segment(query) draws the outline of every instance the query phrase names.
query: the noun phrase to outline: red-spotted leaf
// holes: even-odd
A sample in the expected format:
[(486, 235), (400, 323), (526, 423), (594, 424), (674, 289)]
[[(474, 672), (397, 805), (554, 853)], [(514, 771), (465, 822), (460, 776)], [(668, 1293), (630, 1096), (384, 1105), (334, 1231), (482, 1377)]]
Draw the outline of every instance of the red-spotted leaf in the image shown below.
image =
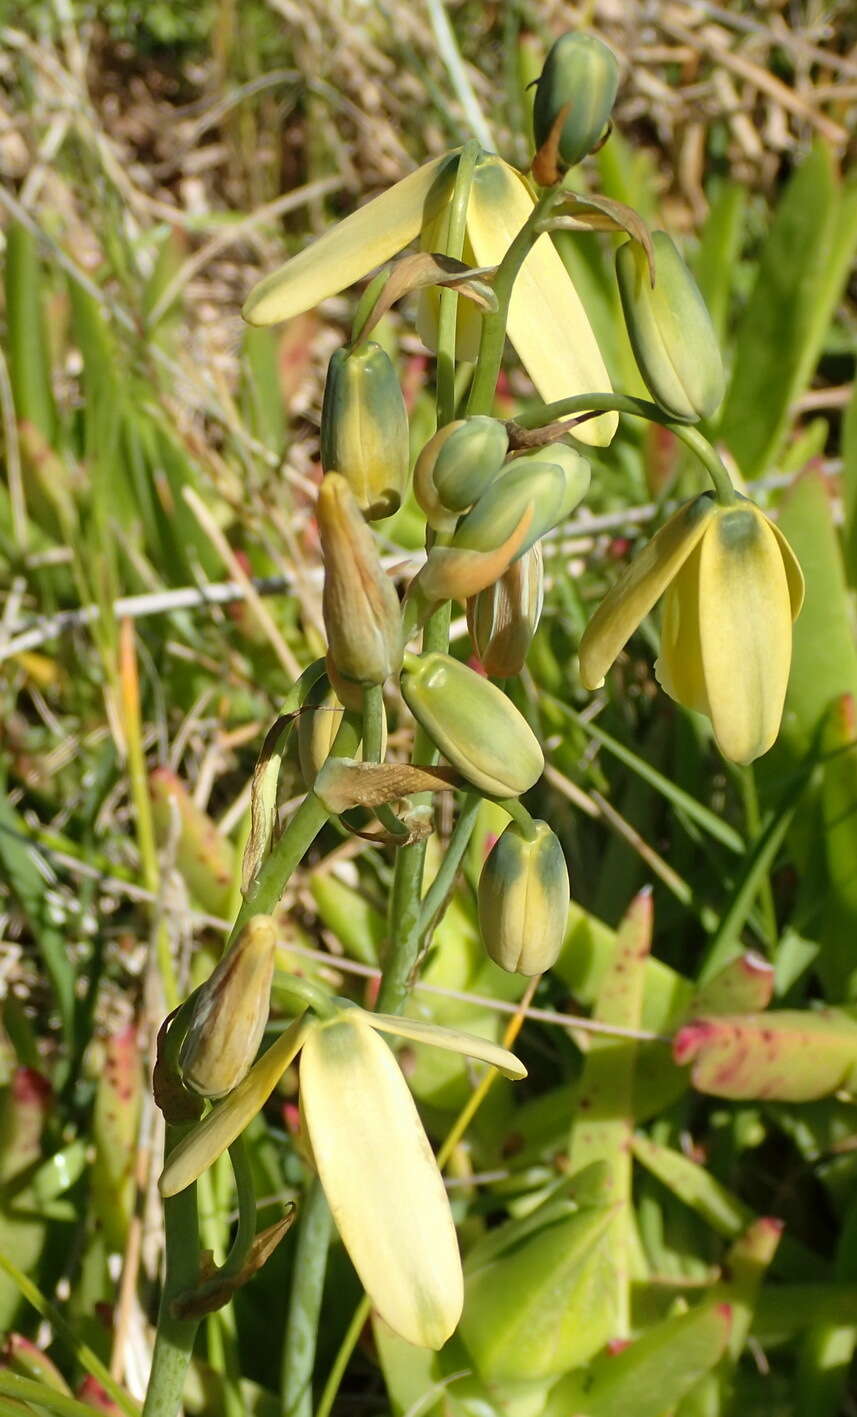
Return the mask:
[(692, 1064), (691, 1080), (699, 1091), (735, 1099), (763, 1099), (795, 1102), (813, 1100), (857, 1083), (857, 1024), (836, 1009), (813, 1013), (786, 1009), (770, 1013), (705, 1017), (689, 1022), (676, 1033), (673, 1043), (673, 1057), (678, 1064)]
[(730, 962), (717, 974), (697, 990), (688, 1012), (689, 1016), (756, 1012), (766, 1009), (771, 1001), (774, 985), (774, 970), (772, 965), (759, 954), (749, 951)]

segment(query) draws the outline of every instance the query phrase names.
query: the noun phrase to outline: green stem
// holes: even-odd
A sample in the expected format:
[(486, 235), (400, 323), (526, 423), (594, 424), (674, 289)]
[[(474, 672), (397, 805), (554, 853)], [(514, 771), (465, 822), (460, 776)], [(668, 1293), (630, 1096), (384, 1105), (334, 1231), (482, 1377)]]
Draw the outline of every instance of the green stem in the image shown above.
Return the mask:
[[(193, 1288), (199, 1280), (199, 1248), (196, 1185), (192, 1184), (176, 1195), (164, 1200), (165, 1268), (152, 1365), (142, 1417), (175, 1417), (181, 1408), (183, 1388), (199, 1323), (198, 1319), (179, 1320), (174, 1317), (171, 1308), (173, 1299), (181, 1292)], [(187, 1127), (167, 1126), (166, 1157), (184, 1134)]]
[(322, 1018), (331, 1017), (337, 1010), (328, 991), (307, 978), (276, 972), (275, 981), (278, 992), (289, 996), (298, 1004), (301, 1011), (308, 1007)]
[(484, 316), (478, 359), (467, 407), (468, 415), (491, 414), (497, 380), (500, 371), (505, 341), (509, 306), (515, 280), (525, 259), (540, 234), (538, 227), (558, 200), (566, 195), (560, 187), (546, 189), (538, 200), (532, 212), (510, 245), (494, 276), (492, 287), (498, 303), (497, 310)]
[(229, 1146), (229, 1154), (234, 1174), (238, 1206), (238, 1223), (234, 1240), (222, 1269), (231, 1273), (241, 1270), (250, 1252), (256, 1232), (256, 1196), (252, 1170), (242, 1134)]
[(312, 1378), (315, 1362), (318, 1330), (332, 1224), (331, 1215), (318, 1177), (309, 1183), (302, 1208), (296, 1246), (283, 1355), (282, 1388), (282, 1410), (285, 1417), (312, 1417)]
[[(437, 421), (439, 428), (453, 420), (455, 413), (455, 382), (456, 322), (459, 297), (456, 291), (441, 288), (439, 303), (437, 365), (436, 375), (437, 391)], [(457, 168), (454, 188), (449, 208), (446, 254), (460, 261), (464, 249), (467, 209), (476, 165), (482, 153), (482, 148), (476, 140), (471, 139), (463, 147)]]
[[(419, 953), (420, 941), (418, 930), (427, 840), (423, 839), (400, 848), (397, 852), (390, 906), (390, 952), (385, 966), (377, 1004), (378, 1011), (397, 1014), (403, 1008)], [(436, 650), (445, 651), (448, 647), (451, 606), (447, 603), (439, 608), (426, 623), (423, 635), (423, 652), (428, 653)], [(435, 764), (438, 758), (437, 749), (419, 725), (415, 734), (412, 762)], [(419, 794), (413, 801), (430, 800), (430, 794)]]
[[(309, 792), (259, 871), (246, 896), (238, 914), (229, 939), (230, 944), (236, 939), (248, 920), (259, 914), (271, 914), (278, 905), (288, 881), (327, 820), (330, 814), (313, 792)], [(353, 756), (360, 741), (360, 729), (359, 720), (346, 713), (332, 745), (331, 756)]]
[(315, 1417), (329, 1417), (334, 1404), (349, 1361), (359, 1339), (361, 1332), (371, 1313), (371, 1302), (365, 1294), (353, 1313), (352, 1319), (339, 1347), (317, 1407)]
[[(753, 766), (748, 764), (740, 770), (747, 834), (750, 844), (756, 844), (762, 832), (762, 822)], [(769, 871), (763, 870), (758, 883), (758, 898), (771, 957), (775, 956), (778, 939), (776, 912)]]
[[(725, 506), (733, 504), (736, 496), (728, 471), (714, 448), (695, 426), (675, 421), (656, 404), (632, 396), (609, 392), (578, 395), (536, 408), (521, 416), (517, 421), (524, 429), (536, 428), (579, 413), (613, 411), (644, 418), (667, 428), (694, 453), (705, 468), (713, 483), (718, 501)], [(574, 431), (571, 424), (568, 431)]]
[(382, 754), (383, 730), (384, 719), (383, 688), (381, 684), (363, 686), (363, 713), (362, 728), (364, 761), (368, 763), (380, 763)]
[(527, 840), (532, 841), (537, 836), (534, 819), (517, 797), (504, 799), (494, 798), (495, 803), (503, 809), (522, 830)]
[[(383, 689), (381, 685), (366, 685), (363, 691), (363, 758), (366, 763), (379, 763), (383, 756), (382, 750), (385, 722), (384, 716)], [(373, 809), (376, 817), (393, 837), (408, 838), (408, 827), (398, 819), (391, 807), (387, 804), (379, 804)]]
[(449, 841), (447, 849), (436, 875), (423, 899), (417, 923), (418, 941), (418, 950), (424, 948), (447, 902), (454, 885), (456, 876), (476, 825), (481, 799), (478, 794), (470, 793), (465, 796), (458, 819)]

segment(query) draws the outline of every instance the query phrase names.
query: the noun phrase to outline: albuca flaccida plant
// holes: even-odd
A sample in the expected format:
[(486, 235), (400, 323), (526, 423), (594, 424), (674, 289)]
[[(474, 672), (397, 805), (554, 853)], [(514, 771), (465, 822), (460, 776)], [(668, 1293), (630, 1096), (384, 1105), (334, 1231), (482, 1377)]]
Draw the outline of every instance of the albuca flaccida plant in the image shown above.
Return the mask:
[[(290, 1412), (308, 1415), (330, 1213), (376, 1315), (376, 1343), (391, 1371), (399, 1343), (443, 1352), (410, 1410), (424, 1410), (455, 1368), (477, 1386), (447, 1397), (454, 1410), (542, 1414), (666, 1413), (707, 1378), (718, 1392), (746, 1337), (752, 1295), (780, 1237), (776, 1223), (762, 1220), (735, 1237), (729, 1275), (698, 1306), (668, 1312), (639, 1335), (628, 1301), (635, 1249), (627, 1212), (631, 1158), (629, 1058), (651, 928), (650, 898), (640, 895), (625, 918), (597, 1005), (607, 1044), (588, 1053), (580, 1095), (592, 1124), (574, 1132), (559, 1179), (504, 1224), (483, 1231), (463, 1259), (440, 1167), (387, 1036), (461, 1053), (517, 1080), (526, 1070), (504, 1046), (404, 1012), (415, 979), (450, 900), (483, 802), (493, 803), (508, 820), (483, 864), (477, 895), (479, 929), (488, 957), (505, 971), (537, 977), (554, 965), (565, 939), (570, 900), (569, 873), (557, 835), (521, 803), (545, 768), (539, 738), (503, 687), (523, 670), (543, 605), (542, 540), (587, 497), (591, 452), (610, 443), (620, 413), (667, 427), (689, 448), (710, 484), (676, 510), (613, 586), (591, 619), (579, 647), (581, 681), (595, 690), (640, 622), (663, 599), (658, 681), (678, 703), (707, 715), (723, 755), (745, 765), (771, 748), (779, 729), (804, 581), (785, 536), (733, 485), (720, 457), (696, 426), (716, 412), (725, 386), (717, 342), (700, 294), (673, 241), (619, 202), (575, 192), (575, 164), (608, 139), (619, 67), (599, 39), (575, 32), (556, 41), (535, 89), (535, 159), (524, 174), (472, 141), (424, 166), (331, 229), (251, 292), (244, 315), (255, 326), (284, 321), (377, 271), (356, 306), (351, 341), (331, 358), (324, 394), (317, 521), (324, 561), (323, 613), (329, 652), (299, 678), (267, 740), (254, 777), (242, 907), (215, 973), (163, 1024), (155, 1084), (169, 1127), (161, 1190), (166, 1206), (167, 1268), (146, 1417), (173, 1417), (198, 1321), (250, 1280), (288, 1228), (291, 1215), (257, 1235), (253, 1175), (241, 1137), (290, 1066), (298, 1068), (303, 1156), (317, 1178), (306, 1191), (294, 1269), (284, 1388)], [(368, 837), (393, 860), (386, 955), (375, 1012), (330, 994), (319, 981), (290, 975), (281, 986), (295, 1016), (257, 1060), (268, 1019), (276, 937), (273, 915), (292, 874), (330, 817)], [(374, 522), (400, 508), (411, 476), (406, 405), (389, 357), (370, 335), (392, 303), (418, 291), (418, 332), (437, 357), (437, 426), (413, 467), (413, 495), (426, 520), (426, 560), (401, 595), (383, 567)], [(615, 274), (628, 335), (651, 402), (614, 391), (584, 309), (551, 238), (559, 230), (621, 232)], [(743, 978), (721, 978), (718, 1029), (689, 1021), (676, 1036), (675, 1055), (718, 1091), (718, 1066), (733, 1066), (737, 1038), (757, 1086), (776, 1051), (776, 1031), (801, 1026), (783, 1012), (760, 1043)], [(194, 1183), (228, 1148), (234, 1168), (240, 1211), (233, 1249), (220, 1269), (197, 1254)], [(854, 1047), (847, 1020), (820, 1023), (802, 1096), (815, 1096), (843, 1082)], [(494, 418), (495, 390), (507, 335), (542, 402), (516, 422)], [(275, 831), (278, 775), (287, 738), (297, 730), (308, 793), (280, 834)], [(386, 699), (399, 695), (415, 723), (410, 761), (386, 761)], [(427, 858), (437, 794), (455, 794), (456, 814), (444, 856)], [(479, 671), (449, 654), (451, 607), (462, 602)], [(642, 1159), (654, 1169), (694, 1164), (665, 1150)], [(743, 992), (732, 1033), (723, 1022), (731, 989)]]

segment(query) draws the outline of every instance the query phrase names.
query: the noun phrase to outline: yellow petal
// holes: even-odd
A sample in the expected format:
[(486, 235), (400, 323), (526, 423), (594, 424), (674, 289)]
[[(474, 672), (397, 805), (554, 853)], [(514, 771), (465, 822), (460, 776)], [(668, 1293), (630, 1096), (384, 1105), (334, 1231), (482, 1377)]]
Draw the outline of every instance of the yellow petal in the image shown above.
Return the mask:
[(677, 702), (690, 709), (707, 714), (709, 709), (701, 652), (699, 616), (699, 576), (700, 546), (697, 545), (665, 592), (662, 615), (660, 655), (655, 665), (655, 674), (662, 688)]
[(501, 1046), (472, 1034), (439, 1026), (433, 1023), (416, 1019), (368, 1012), (365, 1017), (369, 1026), (379, 1031), (475, 1058), (494, 1066), (506, 1076), (514, 1080), (519, 1080), (527, 1076), (527, 1069), (513, 1054)]
[(249, 293), (242, 314), (253, 325), (271, 325), (312, 308), (325, 298), (339, 292), (395, 255), (419, 234), (424, 224), (434, 217), (448, 198), (459, 155), (453, 152), (428, 162), (340, 222), (261, 282)]
[(160, 1193), (166, 1197), (178, 1193), (191, 1183), (222, 1154), (241, 1133), (264, 1104), (281, 1076), (297, 1054), (313, 1024), (302, 1016), (294, 1020), (275, 1043), (263, 1055), (232, 1093), (191, 1130), (171, 1152), (159, 1181)]
[(715, 505), (711, 494), (705, 493), (686, 503), (676, 511), (630, 564), (602, 601), (586, 628), (579, 649), (581, 679), (587, 689), (597, 688), (622, 648), (676, 575), (702, 536)]
[(748, 763), (771, 748), (779, 730), (791, 662), (791, 602), (783, 554), (772, 526), (758, 509), (745, 502), (730, 508), (721, 508), (709, 524), (701, 545), (699, 591), (702, 659), (713, 727), (719, 746), (726, 757), (738, 763)]
[(315, 1028), (307, 1040), (301, 1063), (301, 1103), (318, 1172), (337, 1227), (363, 1285), (382, 1317), (401, 1337), (421, 1347), (440, 1348), (458, 1324), (463, 1300), (463, 1282), (456, 1234), (442, 1178), (406, 1082), (391, 1051), (366, 1022), (361, 1010), (349, 1010), (331, 1023)]
[[(538, 238), (523, 265), (514, 286), (507, 325), (509, 337), (539, 394), (547, 403), (582, 393), (610, 392), (611, 386), (604, 361), (582, 304), (565, 267), (548, 234)], [(467, 231), (478, 266), (497, 265), (533, 210), (533, 201), (520, 175), (497, 157), (489, 154), (477, 166), (467, 217)], [(577, 427), (576, 439), (600, 447), (609, 443), (617, 427), (618, 415), (608, 412)]]
[(802, 570), (798, 560), (786, 537), (775, 523), (768, 522), (778, 542), (782, 556), (789, 590), (791, 615), (793, 621), (797, 619), (803, 604), (805, 589), (805, 582)]

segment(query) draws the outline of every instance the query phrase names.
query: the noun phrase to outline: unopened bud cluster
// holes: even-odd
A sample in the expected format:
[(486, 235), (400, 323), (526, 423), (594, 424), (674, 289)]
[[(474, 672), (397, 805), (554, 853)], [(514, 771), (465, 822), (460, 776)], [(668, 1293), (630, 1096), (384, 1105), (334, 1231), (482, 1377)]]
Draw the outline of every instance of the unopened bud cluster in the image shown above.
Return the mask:
[[(661, 652), (654, 672), (677, 702), (709, 715), (722, 752), (744, 764), (768, 749), (778, 733), (790, 665), (791, 625), (803, 597), (801, 571), (779, 530), (732, 486), (698, 429), (679, 426), (713, 418), (724, 393), (723, 370), (712, 324), (697, 286), (671, 239), (608, 198), (589, 197), (594, 227), (632, 234), (615, 255), (618, 295), (637, 364), (654, 404), (613, 394), (595, 336), (551, 236), (550, 212), (560, 226), (586, 224), (587, 199), (566, 187), (566, 174), (607, 139), (620, 78), (616, 56), (596, 37), (576, 32), (555, 41), (536, 86), (532, 180), (471, 144), (435, 159), (325, 234), (251, 294), (244, 313), (264, 325), (295, 315), (362, 278), (417, 240), (423, 252), (378, 277), (364, 303), (373, 308), (329, 364), (321, 420), (322, 479), (315, 511), (324, 567), (321, 605), (327, 652), (299, 681), (275, 728), (297, 718), (297, 754), (309, 798), (284, 830), (314, 818), (414, 855), (431, 827), (430, 793), (456, 788), (466, 804), (457, 826), (467, 826), (475, 795), (498, 802), (510, 820), (483, 862), (475, 910), (486, 953), (502, 969), (535, 976), (554, 966), (565, 941), (571, 887), (562, 844), (546, 822), (531, 818), (520, 798), (534, 789), (545, 767), (542, 745), (525, 715), (499, 682), (520, 675), (539, 627), (544, 595), (543, 539), (577, 508), (590, 489), (591, 465), (578, 448), (610, 443), (619, 409), (670, 425), (699, 452), (716, 486), (682, 505), (628, 566), (593, 615), (580, 643), (580, 680), (595, 690), (643, 618), (663, 595)], [(342, 1238), (376, 1310), (408, 1342), (438, 1348), (459, 1323), (465, 1284), (446, 1189), (402, 1071), (378, 1031), (468, 1054), (521, 1078), (524, 1067), (497, 1045), (409, 1017), (365, 1011), (306, 980), (293, 990), (302, 1011), (254, 1064), (267, 1022), (275, 952), (275, 925), (260, 913), (244, 926), (210, 977), (172, 1017), (162, 1071), (197, 1111), (218, 1102), (175, 1146), (160, 1183), (164, 1196), (183, 1190), (236, 1140), (300, 1056), (301, 1106), (316, 1169)], [(522, 1373), (538, 1382), (556, 1376), (556, 1363), (576, 1334), (564, 1329), (567, 1306), (550, 1296), (559, 1323), (538, 1323), (522, 1360), (515, 1334), (531, 1288), (575, 1245), (584, 1253), (599, 1242), (610, 1212), (561, 1202), (549, 1230), (524, 1215), (487, 1241), (480, 1264), (469, 1270), (464, 1335), (478, 1371), (491, 1383)], [(438, 285), (459, 283), (456, 325), (446, 330), (449, 346), (477, 361), (470, 406), (431, 435), (411, 468), (409, 422), (394, 363), (380, 345), (361, 340), (394, 301), (378, 294), (387, 278), (398, 294), (420, 289), (423, 312), (445, 308)], [(279, 765), (263, 754), (265, 821), (256, 822), (263, 789), (252, 784), (258, 873), (249, 869), (246, 907), (272, 861), (299, 861), (312, 838), (278, 839)], [(415, 508), (426, 518), (426, 559), (400, 597), (370, 522)], [(523, 426), (488, 416), (506, 331), (544, 404)], [(437, 917), (420, 892), (422, 866), (394, 878), (416, 923), (405, 932), (425, 952)], [(416, 752), (410, 763), (387, 761), (385, 694), (411, 711)], [(464, 602), (474, 663), (437, 648), (451, 600)], [(602, 1287), (595, 1250), (584, 1292)], [(614, 1331), (593, 1327), (596, 1351)], [(424, 652), (412, 649), (427, 625)]]

